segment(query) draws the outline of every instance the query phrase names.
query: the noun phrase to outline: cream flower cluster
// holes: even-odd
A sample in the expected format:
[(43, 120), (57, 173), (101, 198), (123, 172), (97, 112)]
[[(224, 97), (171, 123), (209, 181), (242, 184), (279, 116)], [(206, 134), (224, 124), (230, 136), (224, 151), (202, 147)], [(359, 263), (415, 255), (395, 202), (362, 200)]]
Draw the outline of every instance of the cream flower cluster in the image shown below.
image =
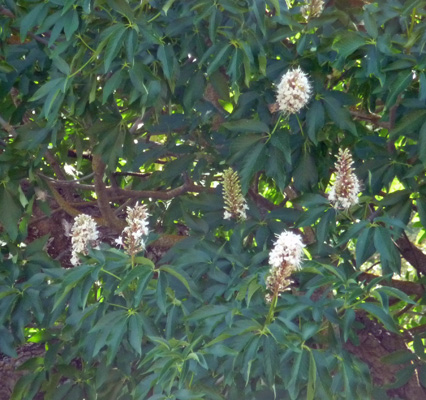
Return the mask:
[(301, 259), (303, 252), (304, 245), (301, 236), (289, 231), (285, 231), (278, 235), (274, 246), (269, 255), (269, 263), (271, 267), (269, 275), (266, 280), (266, 284), (267, 288), (270, 293), (266, 295), (266, 299), (269, 303), (274, 296), (280, 295), (289, 284), (289, 278), (292, 273), (300, 268)]
[(301, 8), (302, 15), (303, 15), (305, 19), (315, 18), (319, 17), (322, 13), (324, 8), (324, 1), (322, 0), (310, 0), (306, 5)]
[(93, 247), (96, 243), (99, 237), (97, 229), (97, 224), (91, 216), (85, 214), (81, 214), (74, 218), (74, 223), (71, 229), (72, 254), (71, 259), (71, 263), (76, 266), (80, 264), (80, 260), (77, 254), (87, 255), (89, 245)]
[(277, 89), (277, 94), (276, 99), (280, 110), (287, 114), (294, 114), (299, 112), (308, 102), (312, 93), (312, 88), (307, 75), (298, 66), (298, 68), (287, 71), (282, 77)]
[(344, 150), (340, 149), (338, 159), (335, 165), (336, 169), (336, 179), (334, 184), (328, 194), (328, 198), (331, 203), (333, 203), (334, 207), (340, 209), (348, 209), (353, 205), (358, 204), (358, 195), (360, 191), (360, 183), (356, 175), (354, 174), (352, 166), (353, 162), (352, 157), (348, 149)]
[(248, 210), (248, 207), (244, 198), (242, 194), (241, 187), (239, 179), (238, 174), (231, 169), (233, 168), (228, 168), (223, 175), (223, 196), (225, 205), (224, 206), (224, 218), (229, 219), (233, 218), (239, 220), (243, 220), (247, 219), (246, 210)]
[(122, 232), (122, 236), (116, 239), (116, 243), (123, 246), (126, 251), (129, 255), (133, 256), (145, 249), (145, 244), (144, 237), (147, 236), (149, 232), (148, 227), (148, 219), (149, 215), (146, 206), (138, 203), (134, 208), (127, 207), (127, 215), (126, 219), (127, 225)]

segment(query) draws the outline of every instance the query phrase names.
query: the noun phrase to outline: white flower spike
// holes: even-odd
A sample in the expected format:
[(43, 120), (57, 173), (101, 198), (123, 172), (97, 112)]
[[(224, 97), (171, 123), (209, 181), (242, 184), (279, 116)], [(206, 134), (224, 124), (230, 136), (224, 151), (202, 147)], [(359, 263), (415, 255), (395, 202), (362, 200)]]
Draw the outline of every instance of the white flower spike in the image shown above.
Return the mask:
[(312, 18), (316, 18), (320, 16), (322, 14), (324, 7), (324, 1), (322, 0), (308, 0), (308, 3), (304, 6), (301, 9), (302, 14), (305, 19), (308, 20)]
[(77, 254), (87, 255), (89, 246), (94, 247), (99, 237), (97, 229), (97, 224), (91, 216), (85, 214), (81, 214), (74, 218), (74, 223), (71, 229), (72, 254), (71, 259), (71, 263), (76, 266), (80, 264), (80, 260)]
[(274, 296), (278, 296), (289, 284), (289, 278), (292, 273), (300, 268), (304, 245), (301, 236), (289, 231), (285, 231), (278, 235), (273, 249), (271, 250), (269, 255), (270, 273), (266, 280), (266, 284), (267, 288), (270, 293), (266, 295), (266, 299), (269, 303)]
[(287, 71), (282, 77), (277, 89), (277, 95), (276, 99), (280, 110), (286, 114), (297, 114), (302, 108), (306, 106), (310, 99), (312, 92), (312, 88), (307, 75), (298, 66), (298, 68)]
[(346, 210), (359, 202), (358, 195), (360, 191), (360, 183), (356, 175), (354, 174), (352, 166), (353, 162), (352, 157), (348, 149), (344, 150), (340, 149), (338, 159), (335, 165), (336, 169), (336, 179), (334, 184), (328, 194), (328, 198), (335, 208)]
[(238, 174), (231, 169), (233, 168), (229, 168), (224, 172), (223, 179), (223, 196), (225, 205), (224, 206), (224, 219), (229, 219), (233, 218), (241, 221), (247, 219), (246, 210), (248, 210), (248, 207), (244, 198), (242, 194), (241, 187), (239, 179)]
[(126, 219), (127, 225), (124, 229), (120, 238), (116, 240), (116, 243), (123, 246), (125, 250), (130, 256), (134, 257), (136, 254), (145, 249), (145, 243), (143, 237), (148, 235), (149, 232), (148, 227), (148, 219), (149, 215), (146, 206), (138, 203), (134, 208), (127, 207), (127, 215)]

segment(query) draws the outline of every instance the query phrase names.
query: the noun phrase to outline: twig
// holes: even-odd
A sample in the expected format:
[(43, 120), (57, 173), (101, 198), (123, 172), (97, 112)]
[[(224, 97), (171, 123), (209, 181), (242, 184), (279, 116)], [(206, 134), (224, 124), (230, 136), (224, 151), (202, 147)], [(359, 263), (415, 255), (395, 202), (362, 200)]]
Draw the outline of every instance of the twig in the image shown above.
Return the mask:
[(372, 123), (373, 125), (387, 129), (391, 129), (392, 126), (390, 122), (381, 121), (381, 116), (376, 114), (369, 114), (356, 110), (349, 110), (351, 115), (357, 119)]

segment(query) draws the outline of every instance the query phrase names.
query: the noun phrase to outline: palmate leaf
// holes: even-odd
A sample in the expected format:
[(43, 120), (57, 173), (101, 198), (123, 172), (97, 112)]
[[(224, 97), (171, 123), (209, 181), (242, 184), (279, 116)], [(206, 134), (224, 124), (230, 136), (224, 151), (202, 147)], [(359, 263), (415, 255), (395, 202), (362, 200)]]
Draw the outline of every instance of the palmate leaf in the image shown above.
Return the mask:
[(336, 50), (341, 57), (346, 58), (360, 48), (366, 44), (366, 39), (364, 35), (360, 32), (349, 32), (349, 31), (338, 35), (334, 41), (332, 47), (335, 51)]
[(247, 154), (243, 161), (243, 165), (240, 173), (241, 179), (241, 185), (243, 194), (247, 193), (250, 182), (254, 174), (259, 170), (263, 169), (266, 156), (265, 147), (263, 143), (257, 143), (255, 147)]
[(18, 233), (18, 224), (21, 217), (23, 211), (19, 205), (19, 202), (15, 195), (11, 193), (9, 189), (3, 186), (0, 186), (0, 220), (4, 228), (7, 232), (12, 241), (17, 239)]
[(268, 125), (261, 121), (255, 120), (243, 119), (241, 120), (233, 121), (222, 124), (223, 127), (231, 131), (240, 132), (247, 132), (268, 133), (269, 131)]
[(393, 320), (392, 316), (383, 310), (383, 308), (375, 304), (371, 303), (362, 303), (356, 306), (359, 309), (365, 310), (373, 316), (377, 318), (381, 322), (382, 322), (386, 329), (392, 332), (397, 333), (399, 332), (394, 320)]

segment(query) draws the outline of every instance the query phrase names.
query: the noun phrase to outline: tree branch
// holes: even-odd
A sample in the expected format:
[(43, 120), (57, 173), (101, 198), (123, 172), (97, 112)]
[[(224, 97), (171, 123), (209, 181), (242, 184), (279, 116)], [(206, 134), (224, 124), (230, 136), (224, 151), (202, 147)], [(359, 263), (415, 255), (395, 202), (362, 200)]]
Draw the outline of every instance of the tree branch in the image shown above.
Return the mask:
[(110, 207), (108, 195), (103, 179), (106, 166), (101, 159), (100, 155), (95, 154), (97, 155), (93, 155), (92, 166), (94, 174), (94, 183), (95, 191), (97, 196), (98, 206), (102, 216), (109, 227), (119, 232), (120, 232), (124, 229), (125, 225), (124, 221), (120, 220), (114, 213), (112, 208)]
[(414, 267), (419, 274), (426, 275), (426, 255), (418, 247), (411, 243), (406, 234), (404, 233), (396, 242), (397, 247), (404, 259)]

